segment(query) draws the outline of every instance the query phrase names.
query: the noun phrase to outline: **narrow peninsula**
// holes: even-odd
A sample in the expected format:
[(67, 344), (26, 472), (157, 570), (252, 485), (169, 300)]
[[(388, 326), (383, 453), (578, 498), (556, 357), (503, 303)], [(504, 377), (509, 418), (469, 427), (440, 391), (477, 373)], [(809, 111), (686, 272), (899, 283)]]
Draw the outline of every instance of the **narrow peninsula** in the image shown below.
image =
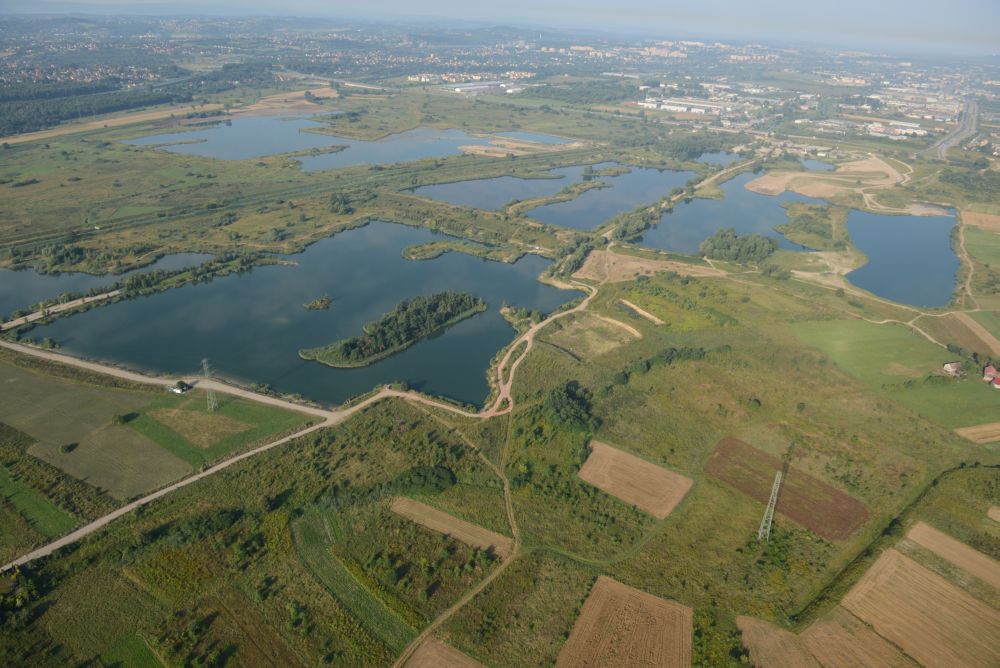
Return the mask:
[(333, 367), (348, 368), (365, 366), (402, 351), (417, 342), (486, 309), (486, 301), (466, 293), (443, 292), (428, 296), (420, 296), (401, 301), (394, 309), (376, 321), (365, 325), (363, 335), (337, 341), (327, 346), (299, 350), (299, 356), (308, 360), (314, 360)]

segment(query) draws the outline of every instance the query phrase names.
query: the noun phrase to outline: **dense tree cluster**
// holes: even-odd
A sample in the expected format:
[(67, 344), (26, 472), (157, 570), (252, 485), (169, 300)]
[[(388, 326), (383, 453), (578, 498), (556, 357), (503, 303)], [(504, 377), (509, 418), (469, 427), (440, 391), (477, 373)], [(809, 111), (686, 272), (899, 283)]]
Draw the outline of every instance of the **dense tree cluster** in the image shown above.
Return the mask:
[(967, 193), (982, 201), (1000, 198), (1000, 173), (994, 172), (964, 172), (947, 170), (939, 178), (943, 182), (960, 188)]
[(435, 332), (466, 315), (485, 310), (485, 301), (466, 293), (444, 292), (428, 296), (420, 296), (400, 302), (394, 309), (375, 322), (365, 326), (364, 334), (337, 342), (325, 348), (300, 351), (300, 356), (309, 359), (315, 359), (336, 366), (354, 366), (372, 362), (388, 353), (401, 349)]
[(574, 381), (570, 381), (561, 384), (551, 390), (547, 393), (543, 402), (543, 410), (546, 416), (551, 423), (565, 428), (592, 431), (599, 426), (599, 420), (591, 414), (590, 401), (591, 393)]
[(743, 264), (758, 264), (777, 250), (778, 245), (775, 239), (758, 234), (738, 235), (733, 228), (725, 228), (718, 231), (700, 244), (699, 251), (702, 255), (714, 259), (737, 262)]

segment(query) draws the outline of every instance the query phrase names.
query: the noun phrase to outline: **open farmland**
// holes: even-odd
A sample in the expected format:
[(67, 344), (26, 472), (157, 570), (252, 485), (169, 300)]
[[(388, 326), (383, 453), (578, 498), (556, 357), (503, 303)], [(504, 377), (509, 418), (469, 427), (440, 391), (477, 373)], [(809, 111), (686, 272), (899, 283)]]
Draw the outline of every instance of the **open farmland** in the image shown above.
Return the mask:
[(502, 557), (509, 556), (513, 547), (513, 541), (509, 538), (460, 519), (417, 501), (399, 496), (392, 502), (391, 511), (438, 533), (452, 537), (471, 546), (486, 550), (492, 550)]
[(691, 479), (613, 447), (593, 440), (590, 445), (591, 452), (579, 473), (580, 478), (613, 496), (633, 505), (659, 519), (665, 518), (676, 508), (693, 484)]
[(922, 664), (929, 667), (945, 667), (962, 666), (992, 668), (1000, 664), (1000, 613), (941, 577), (895, 550), (886, 551), (843, 600), (842, 605), (877, 632)]
[[(775, 510), (827, 540), (846, 540), (869, 519), (870, 513), (864, 504), (820, 480), (791, 466), (784, 478)], [(767, 504), (775, 474), (783, 465), (780, 459), (737, 439), (727, 437), (718, 444), (706, 464), (706, 471), (715, 478), (731, 485), (760, 503)]]
[(917, 522), (907, 534), (907, 538), (995, 588), (1000, 589), (1000, 564), (989, 557), (948, 535), (923, 522)]
[(682, 605), (664, 600), (601, 575), (594, 585), (566, 643), (560, 653), (555, 666), (565, 668), (581, 666), (646, 666), (681, 667), (691, 665), (692, 610)]
[(420, 645), (404, 664), (404, 668), (482, 668), (482, 664), (450, 646), (438, 641), (433, 638), (429, 638)]
[(956, 429), (955, 432), (962, 437), (979, 444), (983, 444), (992, 443), (1000, 440), (1000, 422), (996, 422), (986, 424), (960, 428)]

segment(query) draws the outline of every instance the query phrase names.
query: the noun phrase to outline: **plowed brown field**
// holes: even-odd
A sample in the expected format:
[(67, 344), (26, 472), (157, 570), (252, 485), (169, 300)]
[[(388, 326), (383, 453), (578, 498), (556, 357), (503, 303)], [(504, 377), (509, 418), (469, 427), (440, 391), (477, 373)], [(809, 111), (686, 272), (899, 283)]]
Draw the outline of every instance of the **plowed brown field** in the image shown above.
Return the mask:
[(659, 519), (666, 517), (680, 502), (693, 484), (691, 479), (603, 443), (591, 441), (591, 452), (579, 473), (581, 479), (624, 501), (633, 505)]
[(429, 638), (418, 647), (404, 664), (404, 668), (482, 668), (482, 664), (454, 648), (432, 638)]
[[(870, 513), (864, 504), (815, 477), (797, 470), (793, 466), (784, 478), (776, 507), (777, 511), (827, 540), (843, 540), (849, 537), (868, 520)], [(738, 439), (728, 437), (721, 440), (711, 455), (705, 467), (706, 472), (762, 503), (768, 502), (775, 473), (782, 468), (781, 460)]]
[(917, 522), (907, 534), (907, 538), (994, 587), (1000, 589), (1000, 564), (988, 556), (936, 529), (922, 522)]
[(420, 502), (400, 496), (392, 501), (391, 509), (394, 513), (419, 524), (431, 530), (451, 537), (472, 546), (485, 550), (492, 549), (500, 556), (505, 557), (509, 555), (513, 546), (512, 539), (463, 520)]
[(842, 601), (843, 607), (868, 624), (880, 635), (899, 647), (912, 658), (928, 667), (952, 668), (956, 666), (994, 668), (1000, 664), (1000, 613), (933, 572), (891, 548), (885, 552)]
[(669, 602), (601, 575), (592, 589), (566, 643), (561, 650), (556, 663), (557, 668), (598, 667), (687, 667), (691, 665), (692, 636), (693, 617), (691, 609), (676, 603)]

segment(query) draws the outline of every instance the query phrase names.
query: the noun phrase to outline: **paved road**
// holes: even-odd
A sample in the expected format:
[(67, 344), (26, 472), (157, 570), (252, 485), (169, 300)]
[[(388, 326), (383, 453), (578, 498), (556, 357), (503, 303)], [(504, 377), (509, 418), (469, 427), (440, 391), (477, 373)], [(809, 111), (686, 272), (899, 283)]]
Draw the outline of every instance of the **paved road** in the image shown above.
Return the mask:
[(975, 134), (977, 130), (978, 114), (978, 103), (974, 101), (968, 101), (961, 115), (958, 127), (943, 138), (929, 150), (924, 152), (936, 151), (937, 157), (942, 160), (947, 160), (947, 151), (962, 141)]

